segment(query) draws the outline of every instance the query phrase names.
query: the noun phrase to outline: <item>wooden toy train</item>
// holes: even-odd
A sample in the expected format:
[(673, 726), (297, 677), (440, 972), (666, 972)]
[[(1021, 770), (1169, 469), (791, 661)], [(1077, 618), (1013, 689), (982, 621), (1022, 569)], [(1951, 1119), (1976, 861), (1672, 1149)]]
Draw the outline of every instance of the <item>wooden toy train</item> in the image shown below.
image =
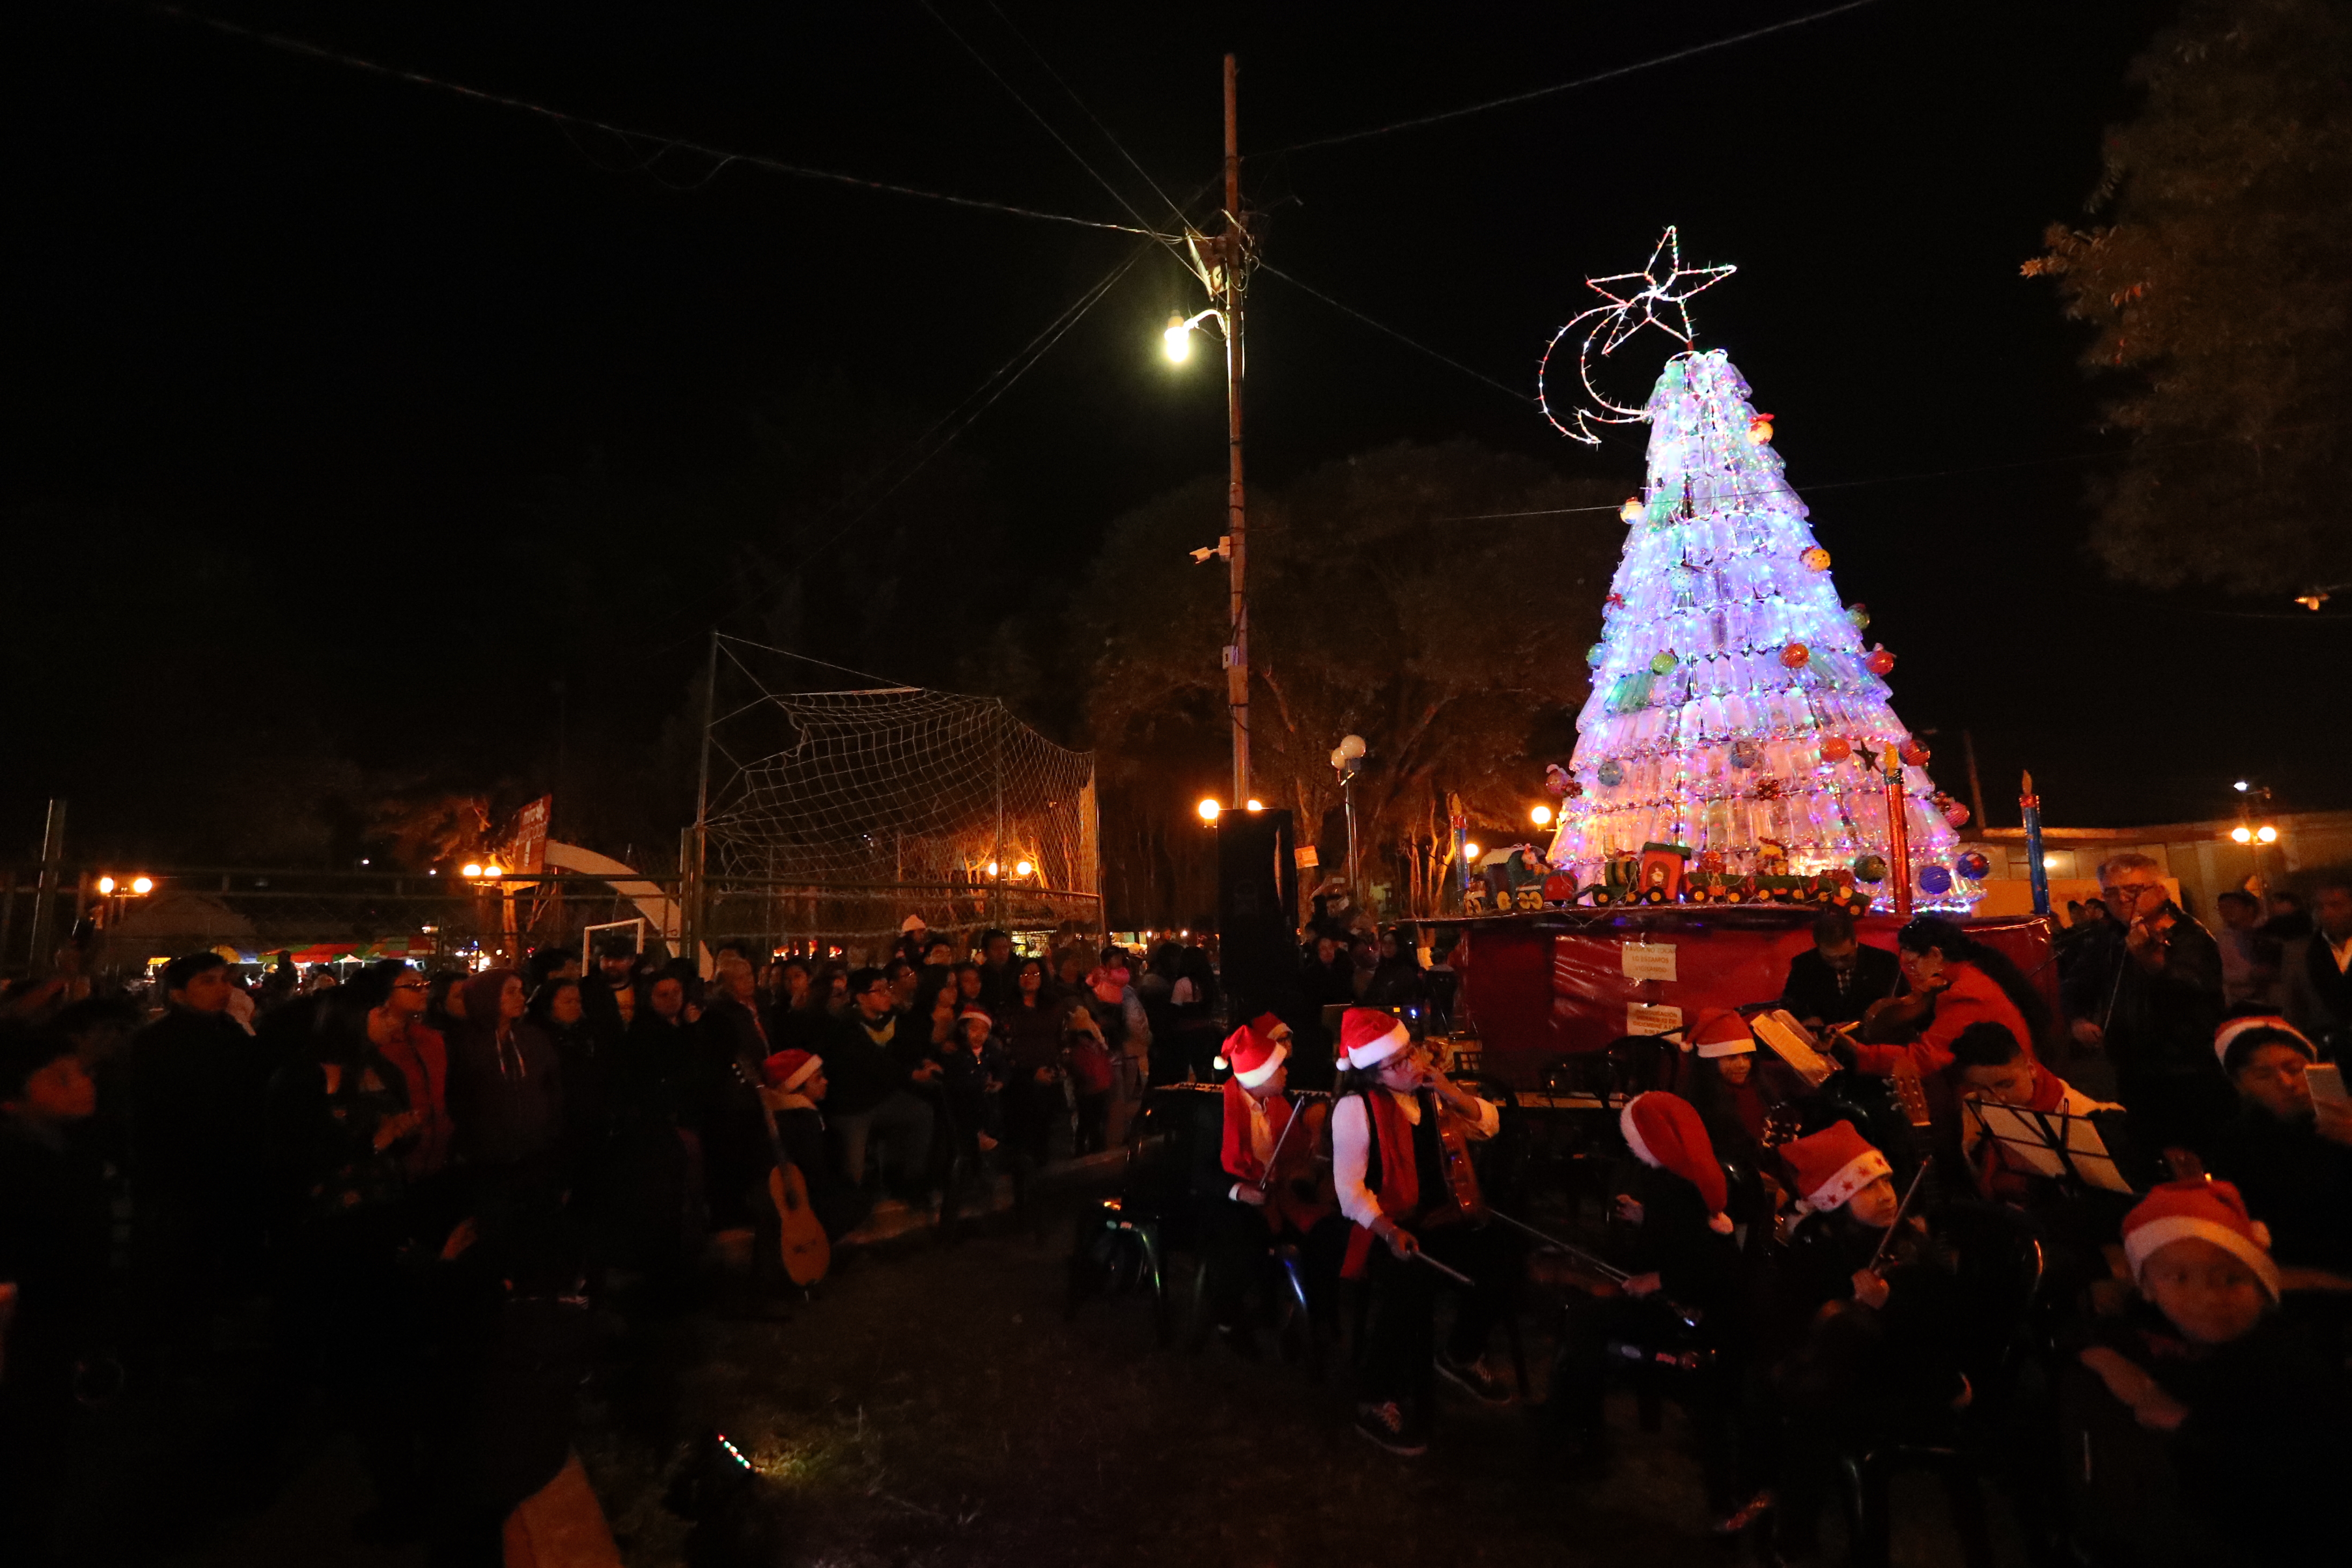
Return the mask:
[(1884, 881), (1888, 868), (1880, 856), (1864, 856), (1855, 865), (1801, 875), (1789, 874), (1784, 847), (1767, 839), (1761, 847), (1759, 871), (1727, 871), (1719, 852), (1702, 853), (1694, 870), (1687, 846), (1646, 842), (1639, 853), (1616, 854), (1603, 863), (1601, 879), (1580, 889), (1570, 875), (1549, 866), (1532, 845), (1516, 846), (1490, 853), (1469, 879), (1463, 910), (1464, 916), (1576, 907), (1605, 908), (1673, 905), (1801, 905), (1843, 908), (1857, 915), (1869, 910), (1874, 887)]

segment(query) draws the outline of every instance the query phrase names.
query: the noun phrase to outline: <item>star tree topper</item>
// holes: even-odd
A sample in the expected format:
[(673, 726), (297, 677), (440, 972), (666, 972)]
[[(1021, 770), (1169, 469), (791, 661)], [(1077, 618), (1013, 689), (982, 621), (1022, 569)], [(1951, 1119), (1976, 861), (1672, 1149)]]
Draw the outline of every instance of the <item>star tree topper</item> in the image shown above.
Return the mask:
[[(1635, 423), (1645, 417), (1643, 409), (1619, 404), (1595, 387), (1591, 374), (1595, 353), (1605, 358), (1644, 327), (1654, 326), (1687, 348), (1695, 347), (1695, 334), (1686, 301), (1737, 270), (1731, 264), (1685, 268), (1680, 262), (1677, 229), (1666, 226), (1647, 265), (1640, 271), (1586, 279), (1588, 285), (1606, 301), (1577, 315), (1556, 333), (1539, 364), (1538, 398), (1547, 418), (1565, 435), (1591, 446), (1600, 443), (1591, 423)], [(1578, 349), (1578, 376), (1592, 406), (1573, 408), (1568, 424), (1552, 411), (1545, 384), (1550, 359), (1570, 334), (1590, 322)]]

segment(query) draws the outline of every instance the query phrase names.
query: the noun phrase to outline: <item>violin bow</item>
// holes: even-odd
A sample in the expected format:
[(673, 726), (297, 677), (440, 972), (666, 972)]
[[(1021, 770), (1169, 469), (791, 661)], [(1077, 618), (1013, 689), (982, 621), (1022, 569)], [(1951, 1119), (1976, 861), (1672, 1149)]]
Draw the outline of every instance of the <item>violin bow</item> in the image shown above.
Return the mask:
[(1633, 1276), (1583, 1249), (1567, 1243), (1490, 1206), (1486, 1210), (1488, 1215), (1549, 1247), (1563, 1254), (1573, 1261), (1615, 1284), (1622, 1285)]
[(1902, 1226), (1910, 1205), (1927, 1173), (1928, 1163), (1923, 1160), (1906, 1193), (1898, 1210), (1885, 1235), (1882, 1237), (1866, 1268), (1873, 1273), (1877, 1273), (1887, 1248)]

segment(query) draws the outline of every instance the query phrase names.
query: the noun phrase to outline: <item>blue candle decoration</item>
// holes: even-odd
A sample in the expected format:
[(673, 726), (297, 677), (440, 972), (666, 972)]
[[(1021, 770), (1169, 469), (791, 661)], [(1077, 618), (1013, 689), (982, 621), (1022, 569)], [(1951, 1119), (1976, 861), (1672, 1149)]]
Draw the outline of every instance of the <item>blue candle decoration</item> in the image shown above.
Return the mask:
[(2031, 893), (2034, 913), (2046, 917), (2052, 912), (2047, 871), (2043, 856), (2039, 797), (2034, 792), (2030, 772), (2025, 772), (2021, 779), (2020, 804), (2023, 823)]

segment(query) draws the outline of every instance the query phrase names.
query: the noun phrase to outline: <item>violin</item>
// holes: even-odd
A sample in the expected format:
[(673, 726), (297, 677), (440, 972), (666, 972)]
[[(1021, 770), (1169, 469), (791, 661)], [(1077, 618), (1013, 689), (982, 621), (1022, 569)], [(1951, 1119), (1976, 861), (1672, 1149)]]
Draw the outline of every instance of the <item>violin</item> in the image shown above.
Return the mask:
[[(1268, 1210), (1283, 1224), (1303, 1235), (1339, 1208), (1329, 1146), (1328, 1117), (1333, 1098), (1328, 1092), (1302, 1090), (1291, 1093), (1292, 1110), (1257, 1186), (1266, 1196)], [(1286, 1158), (1293, 1131), (1303, 1126), (1306, 1133)]]

